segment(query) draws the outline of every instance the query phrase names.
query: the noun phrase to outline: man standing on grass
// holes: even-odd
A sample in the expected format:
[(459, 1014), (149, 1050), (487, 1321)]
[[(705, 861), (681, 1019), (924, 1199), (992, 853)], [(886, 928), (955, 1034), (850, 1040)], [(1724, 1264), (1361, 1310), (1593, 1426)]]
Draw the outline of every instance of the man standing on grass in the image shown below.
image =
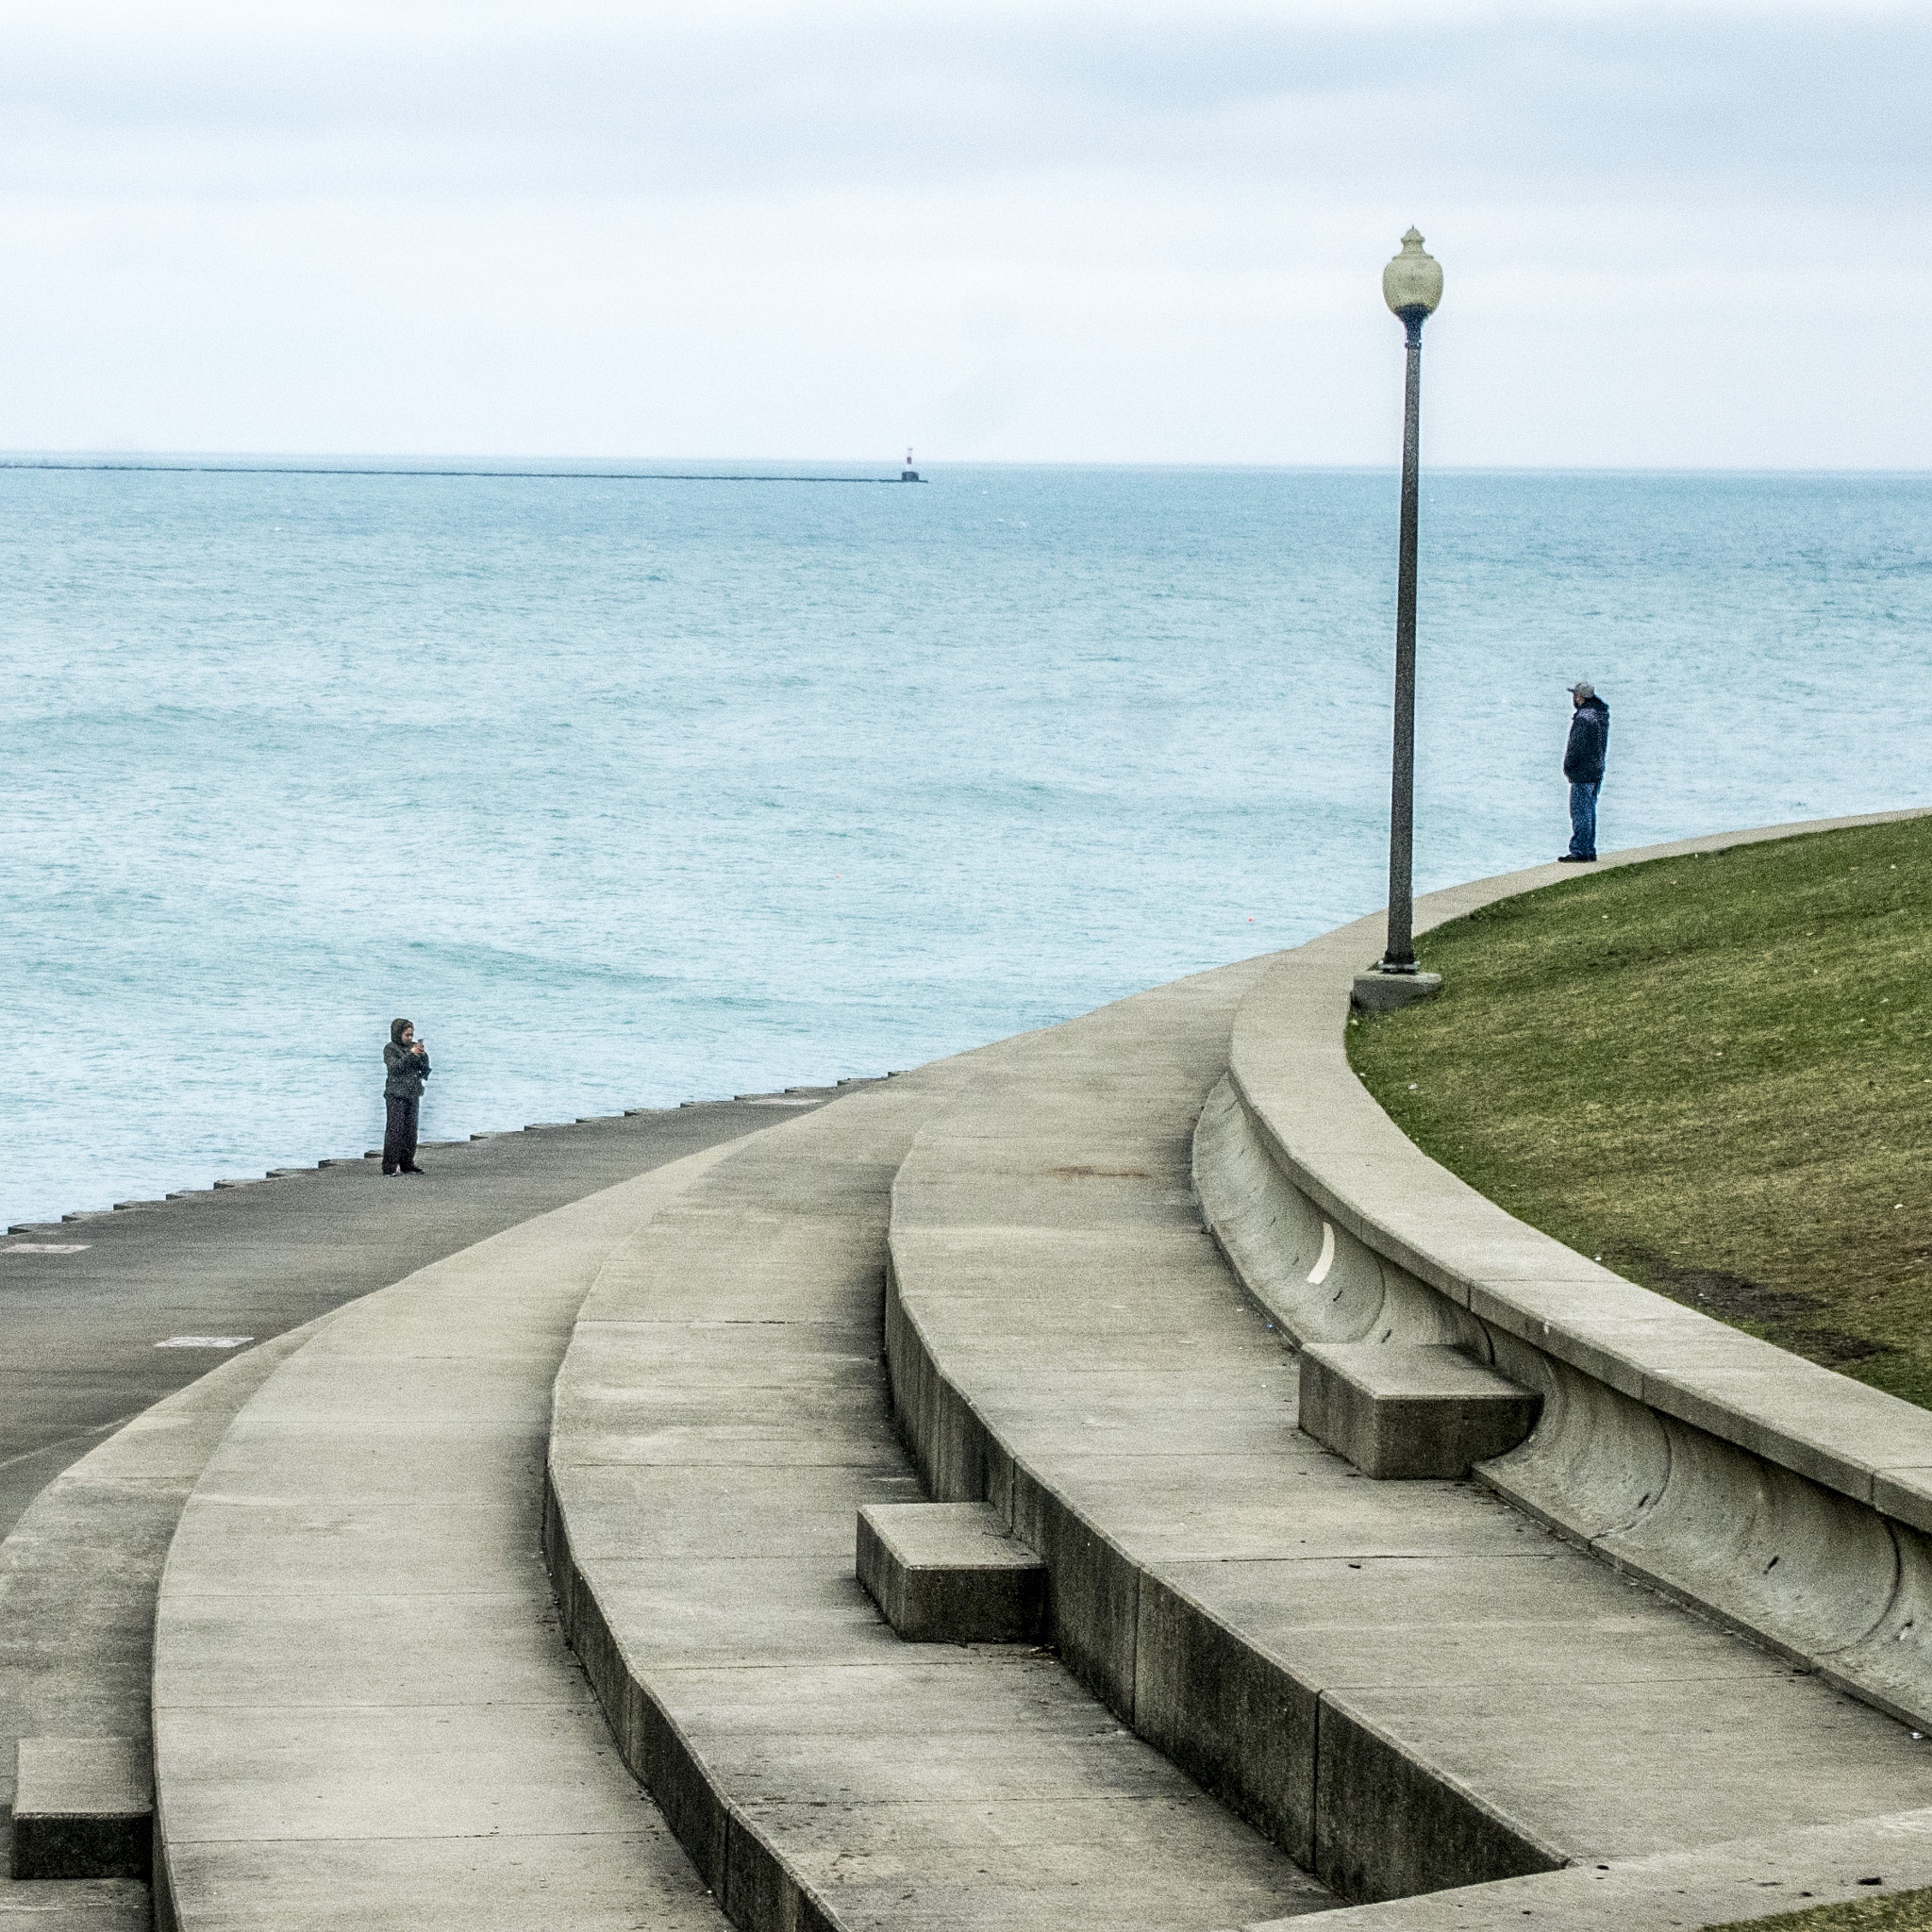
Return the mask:
[(1571, 687), (1574, 708), (1562, 773), (1570, 782), (1570, 808), (1573, 835), (1569, 851), (1560, 856), (1559, 862), (1596, 862), (1596, 801), (1605, 772), (1609, 719), (1607, 702), (1596, 695), (1591, 683), (1581, 680)]
[(391, 1040), (382, 1050), (385, 1068), (386, 1129), (381, 1169), (384, 1175), (422, 1174), (416, 1162), (419, 1108), (425, 1083), (431, 1071), (425, 1044), (416, 1040), (410, 1021), (398, 1018), (392, 1023)]

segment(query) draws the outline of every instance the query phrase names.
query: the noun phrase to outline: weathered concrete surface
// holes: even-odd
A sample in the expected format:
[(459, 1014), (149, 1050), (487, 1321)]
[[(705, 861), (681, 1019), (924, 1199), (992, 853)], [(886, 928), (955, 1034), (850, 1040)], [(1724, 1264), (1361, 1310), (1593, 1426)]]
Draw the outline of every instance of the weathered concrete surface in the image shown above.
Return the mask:
[[(1374, 924), (1365, 921), (1283, 956), (1244, 1004), (1233, 1028), (1229, 1075), (1209, 1099), (1196, 1133), (1194, 1169), (1209, 1224), (1250, 1290), (1295, 1341), (1457, 1343), (1544, 1397), (1540, 1425), (1519, 1450), (1480, 1465), (1486, 1483), (1627, 1574), (1677, 1596), (1917, 1728), (1932, 1730), (1931, 1413), (1813, 1364), (1640, 1288), (1518, 1222), (1423, 1155), (1378, 1108), (1348, 1068), (1343, 1041), (1353, 965)], [(1561, 875), (1554, 865), (1436, 893), (1418, 905), (1418, 931)], [(1661, 857), (1693, 869), (1704, 852), (1863, 820), (1727, 835), (1616, 856), (1611, 864)]]
[(1513, 1449), (1530, 1433), (1541, 1399), (1457, 1350), (1440, 1345), (1307, 1343), (1299, 1352), (1299, 1426), (1373, 1479), (1463, 1478), (1473, 1464)]
[(562, 1642), (541, 1557), (541, 1471), (552, 1380), (581, 1298), (613, 1246), (728, 1148), (714, 1148), (513, 1228), (346, 1308), (276, 1369), (230, 1426), (184, 1508), (161, 1584), (154, 1671), (155, 1763), (164, 1866), (156, 1882), (183, 1929), (280, 1927), (718, 1927), (716, 1906), (617, 1757), (592, 1695)]
[(1039, 1557), (1011, 1536), (989, 1504), (872, 1504), (859, 1507), (855, 1562), (858, 1579), (902, 1641), (916, 1642), (992, 1643), (1039, 1641), (1043, 1633), (1046, 1574)]
[[(52, 1477), (118, 1426), (203, 1374), (224, 1356), (206, 1350), (155, 1347), (174, 1335), (247, 1336), (259, 1343), (516, 1224), (687, 1154), (768, 1124), (799, 1103), (830, 1096), (823, 1088), (771, 1099), (673, 1108), (424, 1148), (425, 1177), (384, 1181), (375, 1161), (347, 1158), (249, 1186), (186, 1193), (164, 1202), (29, 1227), (0, 1241), (0, 1536)], [(79, 1252), (36, 1252), (48, 1244)]]
[(1237, 1008), (1273, 966), (1264, 960), (1158, 990), (1010, 1048), (970, 1093), (924, 1128), (895, 1184), (888, 1353), (899, 1411), (936, 1499), (987, 1499), (1048, 1564), (1053, 1641), (1114, 1711), (1347, 1896), (1373, 1899), (1529, 1873), (1562, 1861), (1640, 1857), (1789, 1827), (1854, 1821), (1932, 1797), (1932, 1757), (1900, 1726), (1626, 1580), (1471, 1484), (1370, 1482), (1296, 1431), (1296, 1367), (1266, 1313), (1245, 1298), (1202, 1224), (1189, 1187), (1191, 1125), (1224, 1068)]
[(136, 1880), (49, 1881), (0, 1884), (0, 1927), (8, 1932), (150, 1932), (152, 1922), (147, 1886)]
[(976, 1057), (902, 1078), (761, 1137), (661, 1213), (610, 1266), (584, 1308), (557, 1390), (549, 1544), (569, 1626), (624, 1750), (736, 1924), (761, 1932), (796, 1924), (905, 1928), (1206, 1928), (1321, 1906), (1328, 1895), (1100, 1707), (1049, 1655), (1025, 1648), (905, 1644), (887, 1627), (854, 1575), (854, 1521), (860, 1507), (920, 1499), (886, 1407), (879, 1328), (891, 1179), (917, 1127)]
[(153, 1804), (149, 1741), (145, 1734), (138, 1737), (26, 1738), (18, 1743), (10, 1874), (16, 1879), (148, 1878), (151, 1859)]
[[(1920, 1810), (1644, 1859), (1591, 1863), (1557, 1873), (1294, 1920), (1294, 1932), (1316, 1926), (1330, 1932), (1511, 1932), (1527, 1922), (1541, 1932), (1677, 1932), (1932, 1886), (1932, 1811)], [(1273, 1932), (1266, 1924), (1248, 1932)]]

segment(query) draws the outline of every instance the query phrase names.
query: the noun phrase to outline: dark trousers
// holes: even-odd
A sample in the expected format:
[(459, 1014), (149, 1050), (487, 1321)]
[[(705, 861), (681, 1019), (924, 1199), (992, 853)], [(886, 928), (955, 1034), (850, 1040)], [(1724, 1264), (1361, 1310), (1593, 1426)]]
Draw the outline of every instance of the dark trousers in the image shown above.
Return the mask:
[(387, 1175), (414, 1166), (417, 1145), (420, 1099), (390, 1096), (386, 1098), (387, 1122), (382, 1158), (382, 1172)]
[(1570, 849), (1571, 856), (1580, 858), (1593, 858), (1596, 855), (1596, 814), (1600, 782), (1590, 784), (1572, 783), (1570, 790), (1570, 809), (1573, 832)]

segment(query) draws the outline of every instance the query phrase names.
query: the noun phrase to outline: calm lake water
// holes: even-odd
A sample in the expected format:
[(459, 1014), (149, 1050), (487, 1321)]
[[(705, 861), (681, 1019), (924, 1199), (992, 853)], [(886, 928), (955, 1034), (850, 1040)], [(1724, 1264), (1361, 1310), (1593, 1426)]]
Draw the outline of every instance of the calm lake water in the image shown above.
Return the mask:
[[(407, 1013), (433, 1046), (425, 1137), (887, 1071), (1062, 1018), (1187, 972), (1293, 943), (1382, 901), (1396, 484), (1392, 473), (941, 468), (926, 485), (0, 469), (0, 639), (10, 713), (0, 891), (0, 1219), (39, 1218), (375, 1145), (387, 1023)], [(1930, 799), (1921, 675), (1932, 609), (1932, 478), (1443, 474), (1424, 486), (1417, 874), (1423, 888), (1553, 857), (1568, 837), (1559, 760), (1572, 678), (1594, 678), (1613, 707), (1604, 846)]]

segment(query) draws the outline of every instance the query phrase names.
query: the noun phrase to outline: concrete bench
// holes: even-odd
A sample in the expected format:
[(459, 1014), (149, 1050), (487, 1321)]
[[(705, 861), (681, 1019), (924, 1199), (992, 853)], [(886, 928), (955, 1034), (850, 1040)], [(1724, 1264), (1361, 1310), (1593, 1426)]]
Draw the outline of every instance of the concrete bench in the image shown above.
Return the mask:
[(1044, 1627), (1046, 1571), (1038, 1556), (1014, 1538), (989, 1504), (863, 1505), (858, 1514), (857, 1575), (902, 1641), (922, 1642), (989, 1643), (1037, 1641)]
[(1362, 1474), (1377, 1479), (1456, 1479), (1467, 1475), (1473, 1464), (1513, 1449), (1531, 1433), (1542, 1399), (1451, 1347), (1439, 1344), (1409, 1345), (1308, 1343), (1299, 1354), (1299, 1424), (1307, 1434), (1349, 1459)]
[(12, 1821), (11, 1875), (17, 1879), (148, 1878), (152, 1860), (153, 1791), (147, 1740), (134, 1737), (40, 1738), (19, 1740)]

